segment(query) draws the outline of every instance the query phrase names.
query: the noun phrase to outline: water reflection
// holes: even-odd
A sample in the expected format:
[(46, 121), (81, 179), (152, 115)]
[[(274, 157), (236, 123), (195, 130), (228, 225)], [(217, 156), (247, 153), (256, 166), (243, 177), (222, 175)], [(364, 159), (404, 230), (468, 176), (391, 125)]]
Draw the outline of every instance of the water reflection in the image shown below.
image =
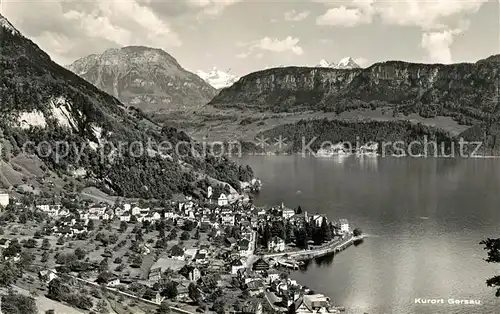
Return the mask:
[(327, 255), (315, 258), (315, 264), (319, 267), (326, 267), (332, 264), (334, 259), (334, 253), (332, 253)]
[(354, 247), (355, 246), (358, 246), (364, 243), (364, 240), (362, 239), (360, 239), (353, 242)]
[(360, 168), (361, 169), (365, 171), (378, 171), (378, 161), (379, 157), (375, 156), (365, 155), (361, 155), (356, 157), (357, 160)]

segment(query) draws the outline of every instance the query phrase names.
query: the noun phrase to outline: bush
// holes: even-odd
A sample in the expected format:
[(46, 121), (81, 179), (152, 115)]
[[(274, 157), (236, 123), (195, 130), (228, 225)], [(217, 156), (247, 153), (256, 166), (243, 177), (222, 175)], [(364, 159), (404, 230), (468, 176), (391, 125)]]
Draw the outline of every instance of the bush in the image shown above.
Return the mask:
[(184, 231), (181, 235), (180, 239), (184, 241), (187, 240), (191, 239), (190, 238), (190, 233), (186, 231)]

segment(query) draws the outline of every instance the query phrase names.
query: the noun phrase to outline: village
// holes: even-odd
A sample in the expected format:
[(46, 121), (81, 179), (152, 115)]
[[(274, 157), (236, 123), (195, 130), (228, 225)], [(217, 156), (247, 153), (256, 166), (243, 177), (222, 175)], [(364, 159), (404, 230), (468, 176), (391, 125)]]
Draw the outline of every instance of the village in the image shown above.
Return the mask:
[[(0, 194), (0, 204), (4, 209), (0, 218), (0, 247), (4, 261), (0, 270), (0, 285), (4, 287), (13, 286), (28, 292), (35, 298), (42, 296), (74, 308), (82, 313), (190, 313), (196, 312), (257, 314), (264, 313), (337, 313), (343, 310), (328, 297), (301, 285), (290, 277), (290, 272), (304, 266), (304, 260), (326, 254), (331, 254), (363, 237), (359, 229), (352, 230), (345, 218), (334, 222), (319, 214), (309, 214), (304, 210), (287, 208), (284, 204), (269, 208), (256, 207), (246, 198), (235, 199), (222, 193), (214, 197), (210, 186), (205, 200), (194, 200), (191, 196), (179, 201), (99, 203), (78, 199), (9, 198), (7, 193)], [(47, 309), (48, 313), (63, 313), (55, 309)]]

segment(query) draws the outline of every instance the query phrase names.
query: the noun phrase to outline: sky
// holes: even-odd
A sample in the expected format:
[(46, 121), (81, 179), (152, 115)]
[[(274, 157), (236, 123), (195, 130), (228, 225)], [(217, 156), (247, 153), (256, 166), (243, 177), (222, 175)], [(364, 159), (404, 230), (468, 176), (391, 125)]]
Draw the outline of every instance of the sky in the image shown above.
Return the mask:
[(376, 62), (391, 60), (432, 63), (473, 62), (500, 52), (500, 10), (498, 0), (394, 0), (388, 1), (364, 0), (130, 0), (1, 0), (0, 12), (21, 32), (36, 43), (61, 65), (67, 65), (79, 58), (108, 49), (131, 45), (142, 45), (163, 49), (177, 59), (184, 68), (193, 71), (200, 70), (207, 71), (214, 67), (240, 76), (269, 67), (285, 65), (314, 66), (323, 58), (332, 63), (350, 55), (360, 66), (368, 66)]

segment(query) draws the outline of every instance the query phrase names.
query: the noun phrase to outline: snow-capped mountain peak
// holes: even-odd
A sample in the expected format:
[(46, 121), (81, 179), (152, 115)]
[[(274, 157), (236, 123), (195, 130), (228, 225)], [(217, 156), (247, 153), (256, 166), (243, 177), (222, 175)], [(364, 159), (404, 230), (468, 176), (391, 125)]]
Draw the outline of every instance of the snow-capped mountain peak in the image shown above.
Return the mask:
[(318, 65), (318, 67), (330, 67), (332, 66), (331, 63), (330, 63), (324, 59), (321, 59)]
[(347, 69), (360, 68), (360, 66), (355, 62), (353, 58), (349, 57), (344, 57), (346, 58), (341, 59), (337, 65), (336, 68), (341, 69)]
[(22, 36), (21, 35), (21, 33), (7, 20), (4, 16), (0, 14), (0, 27), (6, 30), (7, 30), (14, 35)]
[(240, 79), (236, 76), (230, 73), (230, 69), (226, 72), (218, 70), (217, 67), (214, 66), (210, 72), (205, 72), (201, 70), (196, 71), (196, 74), (206, 82), (215, 88), (219, 89), (230, 86)]
[(351, 69), (360, 68), (360, 66), (355, 62), (353, 58), (349, 57), (346, 57), (342, 59), (337, 63), (331, 63), (325, 60), (326, 59), (321, 59), (319, 63), (315, 66), (318, 67), (328, 68), (339, 69)]

